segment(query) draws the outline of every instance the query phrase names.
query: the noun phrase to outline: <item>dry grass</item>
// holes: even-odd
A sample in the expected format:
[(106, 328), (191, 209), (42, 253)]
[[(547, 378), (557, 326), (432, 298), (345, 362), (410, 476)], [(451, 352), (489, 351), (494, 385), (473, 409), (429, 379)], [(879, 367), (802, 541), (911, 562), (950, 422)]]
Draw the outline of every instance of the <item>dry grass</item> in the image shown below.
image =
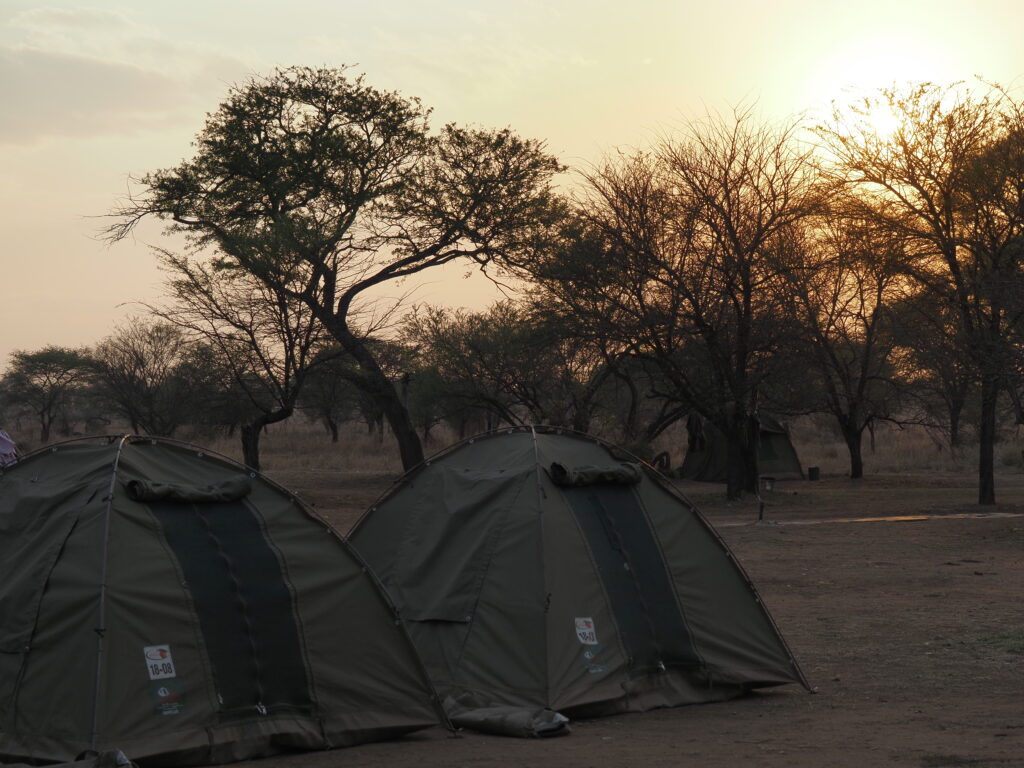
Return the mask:
[[(298, 418), (269, 426), (260, 440), (262, 469), (268, 472), (302, 472), (388, 473), (397, 474), (401, 472), (401, 464), (395, 443), (388, 435), (383, 438), (368, 434), (365, 425), (355, 423), (343, 425), (338, 443), (332, 443), (330, 434), (317, 424)], [(203, 446), (208, 450), (242, 462), (240, 436), (212, 435), (184, 430), (174, 435), (175, 439)], [(23, 455), (41, 447), (38, 430), (23, 424), (20, 430), (13, 425), (6, 430), (16, 441)], [(124, 434), (130, 431), (127, 425), (115, 424), (96, 434)], [(54, 434), (50, 442), (54, 443), (69, 439)]]
[[(874, 441), (869, 433), (865, 433), (862, 448), (866, 474), (913, 474), (928, 473), (951, 474), (976, 474), (978, 466), (978, 444), (968, 436), (961, 445), (953, 449), (937, 434), (922, 427), (912, 426), (901, 428), (883, 423), (875, 429)], [(844, 476), (849, 475), (849, 455), (845, 444), (833, 430), (810, 419), (795, 421), (791, 429), (792, 437), (804, 466), (820, 466), (823, 475)], [(996, 446), (996, 472), (1024, 472), (1024, 443), (1018, 431), (1005, 435)]]
[[(868, 431), (864, 434), (862, 452), (866, 475), (919, 474), (924, 473), (953, 474), (974, 474), (977, 470), (977, 443), (968, 439), (957, 449), (951, 450), (944, 440), (933, 432), (917, 426), (899, 427), (883, 424), (876, 427), (874, 441)], [(845, 477), (850, 473), (849, 452), (838, 430), (825, 418), (801, 417), (787, 421), (791, 438), (803, 467), (818, 467), (823, 477)], [(997, 443), (996, 452), (997, 471), (1024, 471), (1024, 442), (1018, 434)], [(667, 450), (672, 454), (674, 467), (681, 463), (686, 439), (685, 426), (680, 423), (667, 430), (656, 442), (656, 451)]]
[[(387, 435), (382, 439), (378, 436), (368, 434), (364, 425), (355, 423), (342, 426), (338, 443), (332, 443), (329, 433), (317, 425), (296, 419), (292, 421), (269, 426), (261, 439), (261, 468), (268, 473), (283, 472), (291, 474), (300, 472), (321, 473), (345, 472), (349, 474), (384, 473), (397, 474), (401, 472), (401, 464), (394, 441)], [(208, 448), (240, 461), (242, 456), (240, 441), (237, 436), (207, 439), (203, 442)]]
[[(977, 445), (969, 442), (954, 450), (929, 430), (913, 426), (902, 428), (884, 424), (876, 426), (874, 438), (865, 431), (862, 447), (865, 474), (898, 474), (927, 472), (948, 473), (974, 472), (977, 467)], [(819, 466), (823, 476), (844, 476), (849, 474), (850, 468), (849, 452), (844, 442), (834, 429), (818, 420), (805, 418), (795, 420), (791, 427), (791, 436), (804, 466)]]
[[(350, 423), (342, 426), (339, 443), (332, 443), (328, 432), (318, 425), (301, 418), (269, 426), (261, 441), (261, 457), (265, 473), (293, 476), (302, 474), (341, 473), (352, 475), (400, 475), (401, 466), (395, 442), (390, 436), (370, 435), (363, 423)], [(958, 449), (952, 450), (932, 433), (920, 427), (898, 428), (882, 424), (876, 431), (873, 446), (870, 435), (865, 433), (863, 452), (866, 475), (939, 474), (974, 474), (977, 469), (977, 444), (968, 440)], [(823, 477), (843, 477), (849, 475), (849, 458), (846, 446), (834, 428), (824, 419), (803, 417), (790, 422), (791, 437), (804, 468), (818, 466)], [(1003, 438), (996, 448), (997, 472), (1011, 474), (1024, 472), (1024, 440), (1019, 433)], [(176, 437), (241, 461), (239, 437), (213, 436), (183, 432)], [(672, 455), (673, 467), (681, 464), (686, 440), (685, 425), (675, 425), (658, 438), (654, 447), (655, 452), (666, 450)], [(40, 447), (39, 434), (27, 421), (19, 427), (10, 424), (6, 429), (18, 441), (23, 453)], [(428, 456), (456, 442), (459, 438), (452, 431), (439, 428), (432, 432), (430, 441), (424, 448)], [(115, 434), (125, 429), (113, 426), (107, 432)]]

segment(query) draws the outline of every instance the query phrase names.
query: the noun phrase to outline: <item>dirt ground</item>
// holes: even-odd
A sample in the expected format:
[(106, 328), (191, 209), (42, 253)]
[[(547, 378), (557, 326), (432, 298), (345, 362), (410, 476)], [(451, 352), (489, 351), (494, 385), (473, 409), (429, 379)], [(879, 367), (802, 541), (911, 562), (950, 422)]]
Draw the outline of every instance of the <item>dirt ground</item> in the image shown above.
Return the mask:
[[(686, 483), (679, 485), (718, 529), (748, 571), (817, 693), (809, 694), (792, 685), (728, 702), (575, 722), (570, 736), (548, 740), (520, 740), (466, 732), (454, 739), (440, 728), (394, 741), (329, 752), (278, 757), (249, 763), (250, 768), (322, 768), (389, 765), (404, 768), (431, 766), (771, 766), (1024, 766), (1024, 475), (1006, 475), (997, 480), (998, 507), (978, 508), (973, 477), (925, 475), (914, 476), (782, 482), (764, 496), (764, 521), (757, 523), (758, 500), (728, 503), (720, 486)], [(344, 531), (390, 482), (383, 476), (344, 476), (297, 472), (275, 476)], [(884, 521), (854, 521), (882, 517), (916, 518)]]

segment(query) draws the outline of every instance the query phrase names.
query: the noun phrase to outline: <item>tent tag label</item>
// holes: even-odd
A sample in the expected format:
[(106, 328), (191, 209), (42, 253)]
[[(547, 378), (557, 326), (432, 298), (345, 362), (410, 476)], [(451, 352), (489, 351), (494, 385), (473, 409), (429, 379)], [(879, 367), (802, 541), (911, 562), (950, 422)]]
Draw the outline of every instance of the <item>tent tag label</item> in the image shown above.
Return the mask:
[(184, 711), (184, 689), (181, 681), (176, 679), (157, 682), (150, 682), (150, 690), (156, 713), (160, 715), (176, 715)]
[(144, 654), (146, 661), (148, 674), (150, 680), (157, 680), (177, 677), (169, 645), (144, 646)]
[(597, 645), (596, 628), (592, 617), (575, 617), (576, 634), (579, 641), (585, 645)]

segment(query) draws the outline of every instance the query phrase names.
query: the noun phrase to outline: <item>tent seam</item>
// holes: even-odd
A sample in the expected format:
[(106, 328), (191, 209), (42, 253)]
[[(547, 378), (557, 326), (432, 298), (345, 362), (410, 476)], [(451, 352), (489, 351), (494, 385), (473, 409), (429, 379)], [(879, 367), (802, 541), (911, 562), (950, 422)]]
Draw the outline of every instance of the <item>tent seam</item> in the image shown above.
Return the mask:
[(99, 704), (104, 648), (104, 637), (106, 630), (106, 609), (110, 522), (119, 463), (124, 447), (129, 439), (127, 435), (120, 440), (112, 466), (104, 514), (104, 526), (101, 558), (100, 589), (96, 632), (97, 640), (92, 719), (90, 730), (90, 750), (95, 752), (97, 748), (99, 721)]
[(541, 581), (543, 586), (544, 598), (544, 660), (544, 684), (545, 706), (550, 708), (552, 703), (551, 693), (550, 644), (550, 634), (547, 629), (548, 625), (547, 614), (550, 601), (550, 594), (546, 564), (546, 554), (544, 530), (544, 496), (541, 475), (542, 469), (539, 457), (538, 435), (535, 426), (531, 424), (529, 428), (531, 433), (535, 464), (535, 480), (537, 496), (537, 524), (540, 529), (538, 537), (540, 552)]

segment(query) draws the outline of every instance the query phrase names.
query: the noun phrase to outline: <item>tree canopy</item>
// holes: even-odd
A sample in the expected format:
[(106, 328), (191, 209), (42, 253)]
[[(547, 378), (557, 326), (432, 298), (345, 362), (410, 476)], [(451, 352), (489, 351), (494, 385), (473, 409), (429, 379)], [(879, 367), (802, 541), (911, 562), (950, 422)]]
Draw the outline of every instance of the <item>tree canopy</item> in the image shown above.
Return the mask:
[(12, 354), (10, 366), (0, 382), (8, 399), (26, 405), (38, 420), (40, 428), (40, 440), (44, 443), (48, 441), (55, 421), (68, 409), (76, 387), (88, 374), (91, 363), (91, 359), (87, 350), (50, 345), (35, 351), (17, 351)]
[(369, 304), (361, 303), (367, 290), (455, 260), (465, 260), (484, 267), (495, 260), (524, 261), (543, 246), (547, 229), (560, 212), (550, 179), (562, 168), (539, 141), (521, 139), (509, 129), (492, 130), (445, 125), (438, 133), (429, 132), (429, 111), (416, 99), (377, 89), (341, 69), (293, 67), (233, 88), (196, 139), (194, 156), (174, 168), (155, 171), (135, 180), (140, 188), (115, 211), (115, 220), (106, 233), (113, 242), (127, 236), (142, 219), (155, 216), (172, 231), (183, 232), (191, 252), (209, 257), (218, 268), (244, 270), (288, 299), (302, 301), (360, 368), (359, 385), (379, 402), (395, 434), (406, 467), (422, 460), (422, 449), (404, 405), (365, 341), (373, 329)]

